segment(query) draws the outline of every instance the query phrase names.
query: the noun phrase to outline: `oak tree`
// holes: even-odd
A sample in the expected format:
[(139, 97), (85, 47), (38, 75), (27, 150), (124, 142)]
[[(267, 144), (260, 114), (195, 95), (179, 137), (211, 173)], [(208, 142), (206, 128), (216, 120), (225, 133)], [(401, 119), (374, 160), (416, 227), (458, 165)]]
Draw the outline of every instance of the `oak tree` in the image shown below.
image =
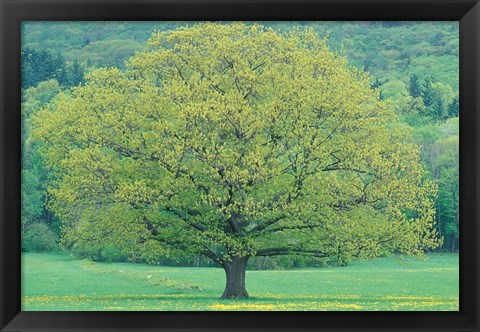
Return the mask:
[(379, 99), (379, 92), (371, 89), (367, 73), (348, 65), (346, 59), (329, 50), (326, 41), (310, 30), (279, 33), (259, 25), (204, 23), (171, 31), (154, 33), (146, 50), (131, 58), (123, 71), (113, 68), (96, 70), (85, 77), (86, 82), (35, 115), (35, 135), (43, 143), (43, 155), (56, 178), (50, 189), (50, 207), (63, 222), (64, 244), (77, 247), (110, 243), (152, 260), (160, 254), (199, 253), (218, 263), (226, 271), (226, 287), (222, 298), (248, 298), (245, 283), (245, 268), (251, 256), (298, 255), (357, 257), (374, 257), (390, 253), (419, 254), (426, 248), (436, 247), (439, 243), (434, 230), (433, 185), (424, 179), (417, 147), (409, 142), (407, 130), (397, 126), (394, 112)]

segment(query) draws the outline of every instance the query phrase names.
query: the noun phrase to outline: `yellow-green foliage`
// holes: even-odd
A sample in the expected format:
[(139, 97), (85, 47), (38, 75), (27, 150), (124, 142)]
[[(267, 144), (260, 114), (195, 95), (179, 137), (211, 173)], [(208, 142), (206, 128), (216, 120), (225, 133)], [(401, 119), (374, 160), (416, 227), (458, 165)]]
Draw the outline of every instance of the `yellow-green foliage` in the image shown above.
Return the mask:
[(372, 257), (392, 252), (416, 254), (439, 245), (432, 227), (434, 222), (433, 198), (436, 188), (424, 180), (417, 147), (407, 141), (409, 132), (397, 126), (395, 113), (380, 100), (378, 91), (371, 90), (367, 73), (348, 66), (346, 60), (328, 49), (326, 42), (309, 29), (282, 34), (258, 25), (203, 23), (174, 31), (154, 33), (147, 50), (131, 58), (123, 71), (114, 68), (97, 70), (86, 76), (84, 85), (74, 89), (71, 96), (64, 95), (34, 117), (36, 139), (44, 142), (43, 154), (58, 180), (49, 192), (51, 207), (63, 222), (65, 244), (79, 246), (112, 243), (133, 254), (153, 259), (160, 253), (175, 254), (177, 250), (202, 253), (220, 263), (233, 256), (301, 253), (326, 256), (332, 255)]

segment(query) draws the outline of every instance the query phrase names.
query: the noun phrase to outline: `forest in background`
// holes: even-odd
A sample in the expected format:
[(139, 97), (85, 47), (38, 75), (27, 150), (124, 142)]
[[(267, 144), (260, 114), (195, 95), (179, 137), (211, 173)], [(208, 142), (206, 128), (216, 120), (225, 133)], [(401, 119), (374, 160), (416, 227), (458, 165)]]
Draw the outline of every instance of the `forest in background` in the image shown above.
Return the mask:
[[(459, 41), (458, 24), (454, 22), (430, 22), (420, 23), (398, 22), (299, 22), (294, 25), (313, 27), (322, 36), (329, 34), (329, 47), (346, 56), (351, 66), (362, 67), (372, 75), (372, 87), (380, 89), (382, 98), (389, 101), (399, 114), (401, 125), (412, 127), (412, 139), (420, 146), (422, 161), (428, 177), (435, 180), (438, 185), (438, 195), (435, 201), (438, 233), (445, 239), (441, 251), (457, 251), (459, 238), (458, 206), (459, 202), (459, 167), (458, 163), (459, 143), (458, 120), (459, 110), (458, 87), (458, 61)], [(28, 22), (23, 25), (22, 72), (22, 119), (23, 127), (22, 194), (23, 251), (54, 251), (59, 249), (60, 222), (46, 208), (46, 187), (52, 176), (44, 167), (38, 151), (38, 144), (29, 139), (29, 117), (46, 105), (60, 92), (82, 83), (84, 74), (95, 68), (104, 67), (123, 68), (125, 60), (144, 48), (153, 30), (167, 30), (190, 24), (185, 22)], [(297, 257), (266, 258), (260, 256), (249, 263), (254, 268), (294, 267), (332, 263), (313, 258)], [(76, 254), (98, 260), (135, 260), (135, 257), (119, 256), (115, 248), (93, 248)], [(209, 265), (203, 258), (194, 256), (175, 260), (166, 257), (162, 263), (188, 265)], [(292, 25), (287, 23), (262, 22), (280, 31), (290, 29)]]

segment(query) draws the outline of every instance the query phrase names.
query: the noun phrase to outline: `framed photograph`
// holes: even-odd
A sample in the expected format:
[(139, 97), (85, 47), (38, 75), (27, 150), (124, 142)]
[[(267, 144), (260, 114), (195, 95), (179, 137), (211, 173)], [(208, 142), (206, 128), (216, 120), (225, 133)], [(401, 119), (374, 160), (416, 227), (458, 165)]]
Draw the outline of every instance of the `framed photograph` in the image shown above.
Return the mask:
[(156, 331), (230, 330), (409, 331), (479, 331), (479, 136), (480, 6), (477, 1), (432, 0), (428, 1), (257, 1), (243, 0), (221, 1), (91, 1), (1, 0), (1, 220), (0, 331), (91, 331), (95, 330)]

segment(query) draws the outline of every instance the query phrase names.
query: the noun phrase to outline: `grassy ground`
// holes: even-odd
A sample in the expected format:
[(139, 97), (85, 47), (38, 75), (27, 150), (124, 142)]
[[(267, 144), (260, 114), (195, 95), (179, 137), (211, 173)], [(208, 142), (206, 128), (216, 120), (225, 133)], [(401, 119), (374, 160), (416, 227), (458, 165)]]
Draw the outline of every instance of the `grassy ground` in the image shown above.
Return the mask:
[(93, 310), (110, 311), (114, 310), (131, 311), (152, 310), (156, 311), (195, 310), (338, 310), (342, 311), (349, 310), (409, 310), (442, 311), (459, 310), (459, 281), (458, 254), (430, 254), (427, 261), (410, 260), (401, 264), (397, 258), (384, 258), (372, 261), (357, 262), (341, 268), (306, 269), (282, 271), (247, 271), (247, 289), (251, 297), (247, 300), (236, 301), (219, 299), (224, 287), (225, 278), (223, 270), (218, 268), (182, 268), (123, 263), (95, 263), (84, 260), (77, 260), (66, 254), (37, 254), (29, 253), (23, 255), (22, 291), (23, 295), (22, 311), (55, 310), (84, 311)]

